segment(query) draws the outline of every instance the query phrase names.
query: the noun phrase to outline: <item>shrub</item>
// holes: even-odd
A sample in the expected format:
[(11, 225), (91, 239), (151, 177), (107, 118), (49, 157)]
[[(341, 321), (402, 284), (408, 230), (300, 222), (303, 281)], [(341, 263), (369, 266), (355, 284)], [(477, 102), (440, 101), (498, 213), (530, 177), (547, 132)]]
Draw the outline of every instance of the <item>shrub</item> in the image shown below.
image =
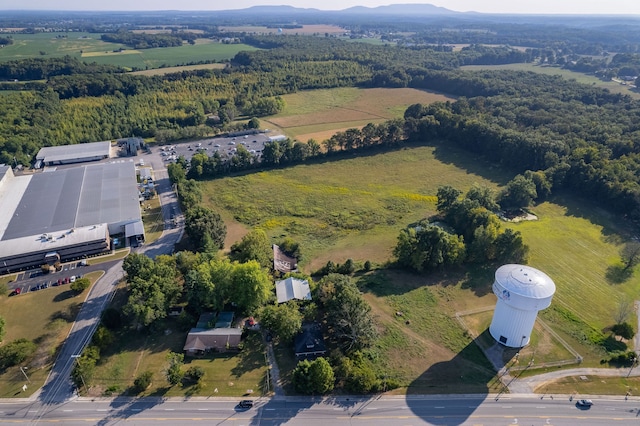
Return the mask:
[(134, 381), (133, 391), (137, 394), (142, 392), (146, 390), (150, 386), (152, 382), (153, 373), (147, 369), (137, 377)]
[(0, 370), (6, 369), (6, 368), (17, 365), (23, 362), (36, 351), (36, 345), (35, 343), (24, 338), (20, 338), (0, 347)]
[(198, 366), (193, 366), (189, 368), (185, 374), (184, 378), (188, 381), (194, 383), (199, 383), (202, 378), (203, 378), (205, 374), (205, 370), (202, 367)]
[(89, 287), (91, 283), (90, 283), (89, 279), (85, 278), (81, 278), (79, 279), (78, 279), (70, 285), (70, 289), (78, 293), (81, 293)]
[(622, 322), (624, 323), (619, 323), (614, 325), (612, 328), (613, 333), (623, 338), (628, 340), (633, 338), (635, 334), (635, 333), (632, 326), (627, 322)]

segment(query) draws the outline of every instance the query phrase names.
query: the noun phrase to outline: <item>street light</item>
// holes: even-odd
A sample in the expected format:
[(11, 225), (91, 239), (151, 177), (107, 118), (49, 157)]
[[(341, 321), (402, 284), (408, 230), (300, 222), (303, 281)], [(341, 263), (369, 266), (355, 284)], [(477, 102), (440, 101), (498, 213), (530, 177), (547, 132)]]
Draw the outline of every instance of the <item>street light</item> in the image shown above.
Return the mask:
[(25, 377), (30, 384), (31, 382), (25, 371), (26, 369), (27, 371), (28, 367), (21, 367), (23, 366), (19, 367), (21, 372), (22, 372)]

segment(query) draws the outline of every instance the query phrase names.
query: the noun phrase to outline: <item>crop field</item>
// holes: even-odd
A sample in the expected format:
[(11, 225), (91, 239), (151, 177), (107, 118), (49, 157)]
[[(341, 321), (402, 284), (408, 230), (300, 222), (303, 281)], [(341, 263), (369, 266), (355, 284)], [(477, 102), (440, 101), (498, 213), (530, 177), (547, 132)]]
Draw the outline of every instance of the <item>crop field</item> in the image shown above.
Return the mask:
[(516, 64), (494, 65), (472, 65), (460, 67), (461, 69), (468, 70), (499, 70), (503, 69), (507, 70), (524, 71), (528, 71), (550, 75), (560, 75), (566, 79), (571, 80), (575, 80), (580, 83), (592, 85), (608, 89), (613, 93), (619, 93), (631, 96), (635, 99), (640, 99), (640, 93), (632, 91), (629, 87), (613, 81), (604, 81), (594, 76), (568, 70), (556, 67), (542, 66), (531, 64), (520, 63)]
[(89, 62), (93, 62), (145, 69), (163, 66), (176, 66), (187, 62), (206, 61), (226, 61), (242, 50), (255, 50), (255, 48), (242, 44), (229, 44), (215, 43), (211, 40), (198, 40), (194, 46), (186, 44), (180, 47), (160, 48), (138, 50), (130, 49), (124, 45), (116, 43), (107, 43), (100, 40), (100, 34), (75, 32), (63, 33), (12, 34), (15, 43), (0, 49), (0, 62), (5, 61), (39, 57), (58, 57), (68, 55)]
[(379, 123), (393, 118), (402, 117), (407, 107), (412, 104), (419, 103), (427, 104), (439, 101), (453, 100), (453, 98), (443, 94), (413, 89), (390, 89), (378, 88), (372, 89), (341, 88), (335, 89), (308, 91), (282, 96), (286, 104), (284, 111), (264, 121), (283, 130), (287, 134), (300, 140), (306, 141), (311, 138), (321, 141), (327, 139), (337, 131), (357, 127), (362, 127), (368, 123)]

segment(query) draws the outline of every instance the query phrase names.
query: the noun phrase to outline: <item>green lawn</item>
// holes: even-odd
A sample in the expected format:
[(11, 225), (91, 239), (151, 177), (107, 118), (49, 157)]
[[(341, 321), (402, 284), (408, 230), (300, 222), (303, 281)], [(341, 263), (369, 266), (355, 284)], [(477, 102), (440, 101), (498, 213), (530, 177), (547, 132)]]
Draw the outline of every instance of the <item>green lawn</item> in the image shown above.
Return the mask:
[[(10, 368), (0, 374), (0, 398), (21, 396), (28, 396), (42, 385), (47, 376), (54, 357), (61, 344), (66, 337), (89, 290), (79, 295), (69, 289), (69, 285), (57, 286), (35, 292), (30, 292), (16, 296), (0, 298), (0, 311), (6, 322), (7, 333), (3, 342), (9, 342), (19, 338), (24, 338), (37, 342), (38, 349), (34, 355), (22, 365), (27, 367), (28, 376), (32, 383), (26, 392), (22, 393), (21, 388), (26, 380), (18, 366)], [(93, 283), (102, 273), (98, 271), (85, 275)]]
[(181, 353), (187, 333), (179, 328), (174, 320), (166, 319), (157, 332), (134, 332), (127, 330), (118, 333), (115, 342), (107, 352), (102, 354), (94, 376), (90, 383), (90, 395), (101, 396), (110, 388), (113, 394), (127, 393), (136, 377), (146, 370), (153, 372), (152, 385), (142, 395), (185, 396), (233, 396), (237, 397), (247, 394), (250, 389), (253, 396), (263, 395), (266, 373), (265, 349), (258, 333), (249, 333), (240, 352), (233, 351), (208, 355), (202, 358), (185, 358), (184, 372), (191, 366), (201, 366), (205, 371), (202, 386), (170, 386), (166, 380), (164, 373), (168, 365), (166, 357), (169, 351)]

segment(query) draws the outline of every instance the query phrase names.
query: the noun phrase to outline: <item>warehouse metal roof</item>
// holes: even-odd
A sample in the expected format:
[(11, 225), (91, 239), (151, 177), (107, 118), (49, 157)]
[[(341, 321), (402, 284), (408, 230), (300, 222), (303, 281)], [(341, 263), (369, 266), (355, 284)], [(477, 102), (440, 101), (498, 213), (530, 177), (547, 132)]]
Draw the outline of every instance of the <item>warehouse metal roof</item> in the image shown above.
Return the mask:
[(113, 223), (140, 220), (139, 194), (136, 184), (135, 165), (131, 162), (115, 162), (70, 168), (32, 175), (28, 184), (12, 215), (1, 240), (7, 240), (103, 223)]
[(53, 162), (62, 162), (67, 161), (80, 160), (85, 158), (90, 159), (97, 157), (103, 157), (108, 158), (110, 153), (111, 141), (103, 141), (101, 142), (97, 142), (57, 146), (47, 147), (41, 148), (36, 156), (36, 160), (43, 161), (46, 163)]
[(106, 238), (107, 232), (107, 224), (99, 224), (86, 227), (67, 229), (51, 233), (40, 235), (31, 235), (14, 239), (10, 241), (0, 241), (0, 258), (10, 257), (20, 253), (34, 253), (46, 251), (54, 252), (64, 247), (94, 241), (102, 240)]

